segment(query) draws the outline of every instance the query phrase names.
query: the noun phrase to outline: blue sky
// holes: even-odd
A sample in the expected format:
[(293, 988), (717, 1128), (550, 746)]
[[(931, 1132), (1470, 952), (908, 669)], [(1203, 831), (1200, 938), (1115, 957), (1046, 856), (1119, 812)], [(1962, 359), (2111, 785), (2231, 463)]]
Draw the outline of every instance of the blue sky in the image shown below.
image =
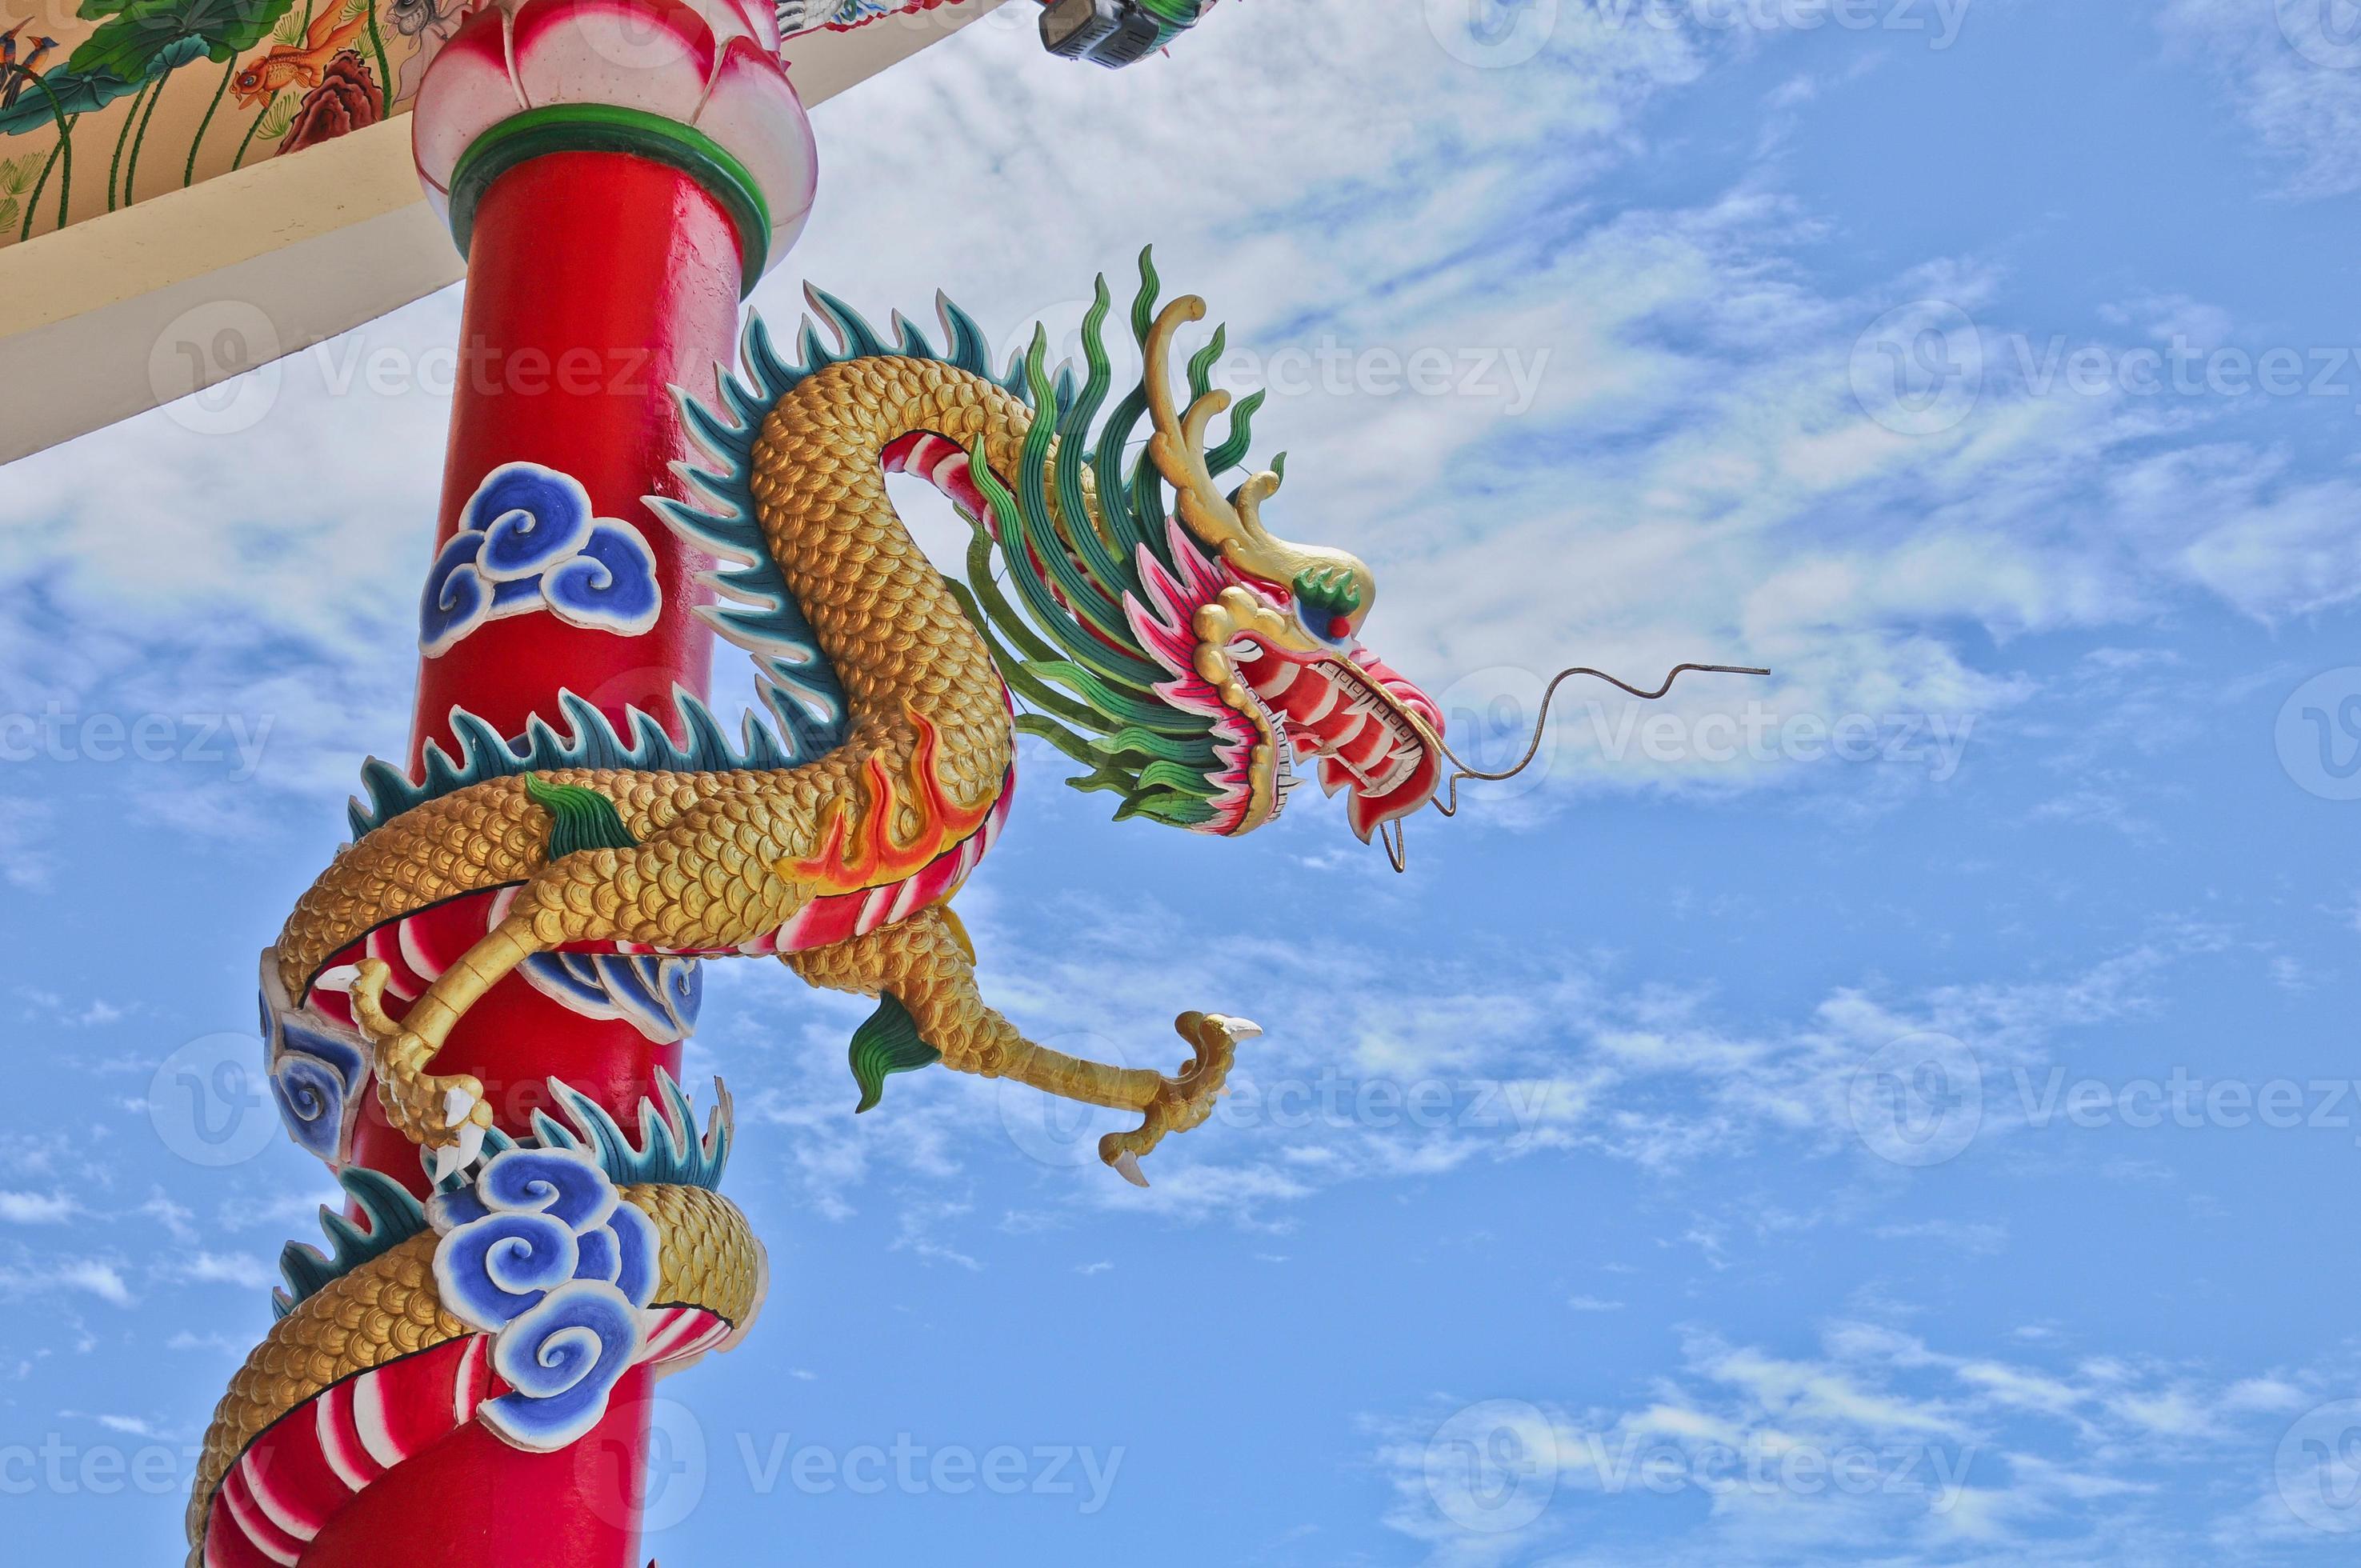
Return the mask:
[[(841, 1050), (859, 1009), (760, 965), (715, 966), (691, 1077), (727, 1075), (741, 1114), (730, 1189), (771, 1245), (774, 1296), (749, 1343), (667, 1384), (652, 1552), (664, 1561), (1547, 1564), (2346, 1563), (2361, 1530), (2361, 1377), (2342, 1213), (2361, 1146), (2351, 1034), (2361, 935), (2356, 842), (2361, 431), (2361, 58), (2350, 1), (1533, 4), (1471, 32), (1464, 1), (1226, 5), (1169, 61), (1117, 77), (1051, 67), (1020, 27), (995, 20), (818, 116), (826, 166), (812, 229), (754, 303), (791, 320), (806, 276), (879, 315), (947, 290), (995, 330), (1072, 330), (1092, 278), (1155, 239), (1164, 274), (1233, 323), (1233, 384), (1283, 383), (1257, 433), (1292, 457), (1274, 526), (1369, 557), (1384, 592), (1368, 638), (1503, 757), (1547, 671), (1577, 661), (1648, 677), (1687, 657), (1774, 666), (1769, 682), (1697, 679), (1647, 713), (1575, 687), (1539, 772), (1412, 829), (1402, 879), (1317, 804), (1235, 845), (1117, 824), (1031, 757), (1009, 833), (963, 901), (998, 1004), (1045, 1038), (1161, 1066), (1178, 1009), (1244, 1012), (1267, 1025), (1221, 1117), (1154, 1157), (1145, 1194), (1082, 1159), (1090, 1135), (990, 1084), (918, 1074), (856, 1124)], [(224, 1100), (208, 1143), (158, 1085), (249, 1059), (254, 956), (333, 848), (359, 756), (400, 749), (445, 416), (431, 353), (456, 334), (453, 292), (260, 374), (238, 419), (167, 409), (7, 468), (0, 487), (0, 938), (15, 1083), (0, 1129), (0, 1489), (12, 1538), (43, 1562), (162, 1561), (177, 1549), (190, 1447), (267, 1312), (269, 1260), (324, 1193), (316, 1166)], [(1021, 1453), (1010, 1496), (959, 1483), (995, 1448)], [(1425, 349), (1466, 371), (1423, 391), (1387, 370)], [(923, 536), (956, 537), (939, 504), (900, 491)]]

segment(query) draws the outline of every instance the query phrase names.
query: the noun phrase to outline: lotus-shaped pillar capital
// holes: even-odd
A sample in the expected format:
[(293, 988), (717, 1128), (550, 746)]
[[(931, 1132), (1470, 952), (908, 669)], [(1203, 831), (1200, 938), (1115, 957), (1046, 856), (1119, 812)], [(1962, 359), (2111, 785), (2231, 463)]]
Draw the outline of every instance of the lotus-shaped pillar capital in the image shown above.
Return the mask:
[(748, 286), (794, 243), (807, 217), (816, 188), (815, 147), (805, 111), (778, 58), (778, 27), (770, 0), (502, 0), (474, 14), (434, 59), (419, 90), (412, 115), (414, 160), (426, 192), (466, 249), (477, 201), (498, 175), (542, 153), (572, 150), (630, 152), (685, 170), (729, 210), (739, 226)]

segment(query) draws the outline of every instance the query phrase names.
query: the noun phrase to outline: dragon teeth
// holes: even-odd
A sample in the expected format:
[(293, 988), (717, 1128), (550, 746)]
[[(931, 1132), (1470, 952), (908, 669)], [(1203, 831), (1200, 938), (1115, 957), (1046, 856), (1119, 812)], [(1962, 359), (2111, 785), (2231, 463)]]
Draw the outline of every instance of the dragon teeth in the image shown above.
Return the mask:
[(1370, 784), (1369, 791), (1372, 795), (1381, 795), (1389, 793), (1400, 784), (1414, 770), (1416, 764), (1413, 757), (1398, 751), (1390, 754), (1389, 767), (1381, 777)]

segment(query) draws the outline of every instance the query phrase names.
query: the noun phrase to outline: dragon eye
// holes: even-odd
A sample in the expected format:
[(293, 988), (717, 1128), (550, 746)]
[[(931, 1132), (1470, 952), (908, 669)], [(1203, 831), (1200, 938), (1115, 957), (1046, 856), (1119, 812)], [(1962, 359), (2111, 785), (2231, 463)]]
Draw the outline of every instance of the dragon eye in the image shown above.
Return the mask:
[(1360, 587), (1347, 569), (1341, 567), (1313, 567), (1297, 576), (1293, 585), (1297, 620), (1306, 631), (1323, 641), (1337, 644), (1350, 642), (1354, 632), (1354, 613), (1363, 602)]

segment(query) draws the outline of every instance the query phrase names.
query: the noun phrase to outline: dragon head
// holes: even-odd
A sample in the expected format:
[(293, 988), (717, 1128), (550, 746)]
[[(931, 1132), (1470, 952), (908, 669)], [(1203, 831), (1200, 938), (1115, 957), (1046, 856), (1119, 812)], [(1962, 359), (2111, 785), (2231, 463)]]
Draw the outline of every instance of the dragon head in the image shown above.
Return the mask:
[[(1203, 301), (1189, 295), (1158, 310), (1153, 260), (1142, 257), (1143, 285), (1132, 315), (1146, 367), (1142, 383), (1094, 436), (1090, 430), (1111, 380), (1101, 332), (1110, 304), (1104, 279), (1083, 329), (1086, 382), (1048, 377), (1042, 334), (1012, 380), (1038, 410), (1012, 494), (976, 462), (989, 510), (970, 564), (979, 620), (1027, 712), (1017, 722), (1093, 770), (1071, 784), (1122, 795), (1118, 817), (1139, 815), (1213, 835), (1243, 835), (1279, 816), (1301, 764), (1315, 767), (1326, 793), (1347, 792), (1348, 822), (1365, 842), (1433, 800), (1444, 777), (1443, 718), (1432, 698), (1374, 656), (1360, 640), (1377, 594), (1370, 568), (1344, 551), (1293, 543), (1270, 533), (1260, 513), (1282, 483), (1285, 459), (1226, 489), (1216, 477), (1240, 465), (1261, 394), (1236, 405), (1226, 441), (1209, 450), (1209, 428), (1233, 403), (1208, 378), (1224, 345), (1222, 331), (1189, 364), (1190, 401), (1182, 407), (1171, 378), (1178, 332), (1205, 316)], [(1023, 614), (1002, 590), (983, 553), (987, 532)], [(1144, 418), (1150, 427), (1144, 453), (1132, 456), (1132, 437)], [(1388, 847), (1400, 861), (1398, 828)]]
[[(1172, 542), (1176, 556), (1195, 545), (1219, 564), (1212, 572), (1202, 554), (1192, 563), (1191, 582), (1202, 588), (1226, 576), (1213, 596), (1190, 608), (1191, 668), (1218, 696), (1231, 719), (1243, 719), (1256, 738), (1246, 758), (1246, 806), (1227, 831), (1245, 832), (1276, 816), (1292, 776), (1290, 755), (1316, 766), (1325, 792), (1348, 791), (1348, 822), (1365, 843), (1384, 825), (1411, 814), (1433, 797), (1442, 776), (1441, 712), (1426, 694), (1369, 653), (1359, 637), (1377, 597), (1375, 577), (1364, 562), (1339, 549), (1295, 544), (1273, 535), (1263, 524), (1260, 509), (1283, 483), (1283, 461), (1224, 495), (1209, 468), (1204, 437), (1209, 422), (1230, 405), (1227, 392), (1209, 390), (1179, 411), (1164, 372), (1179, 326), (1202, 319), (1205, 306), (1192, 295), (1169, 305), (1149, 329), (1145, 389), (1154, 426), (1148, 455), (1177, 495), (1177, 520), (1189, 537)], [(1178, 650), (1177, 638), (1159, 638), (1159, 655)]]

